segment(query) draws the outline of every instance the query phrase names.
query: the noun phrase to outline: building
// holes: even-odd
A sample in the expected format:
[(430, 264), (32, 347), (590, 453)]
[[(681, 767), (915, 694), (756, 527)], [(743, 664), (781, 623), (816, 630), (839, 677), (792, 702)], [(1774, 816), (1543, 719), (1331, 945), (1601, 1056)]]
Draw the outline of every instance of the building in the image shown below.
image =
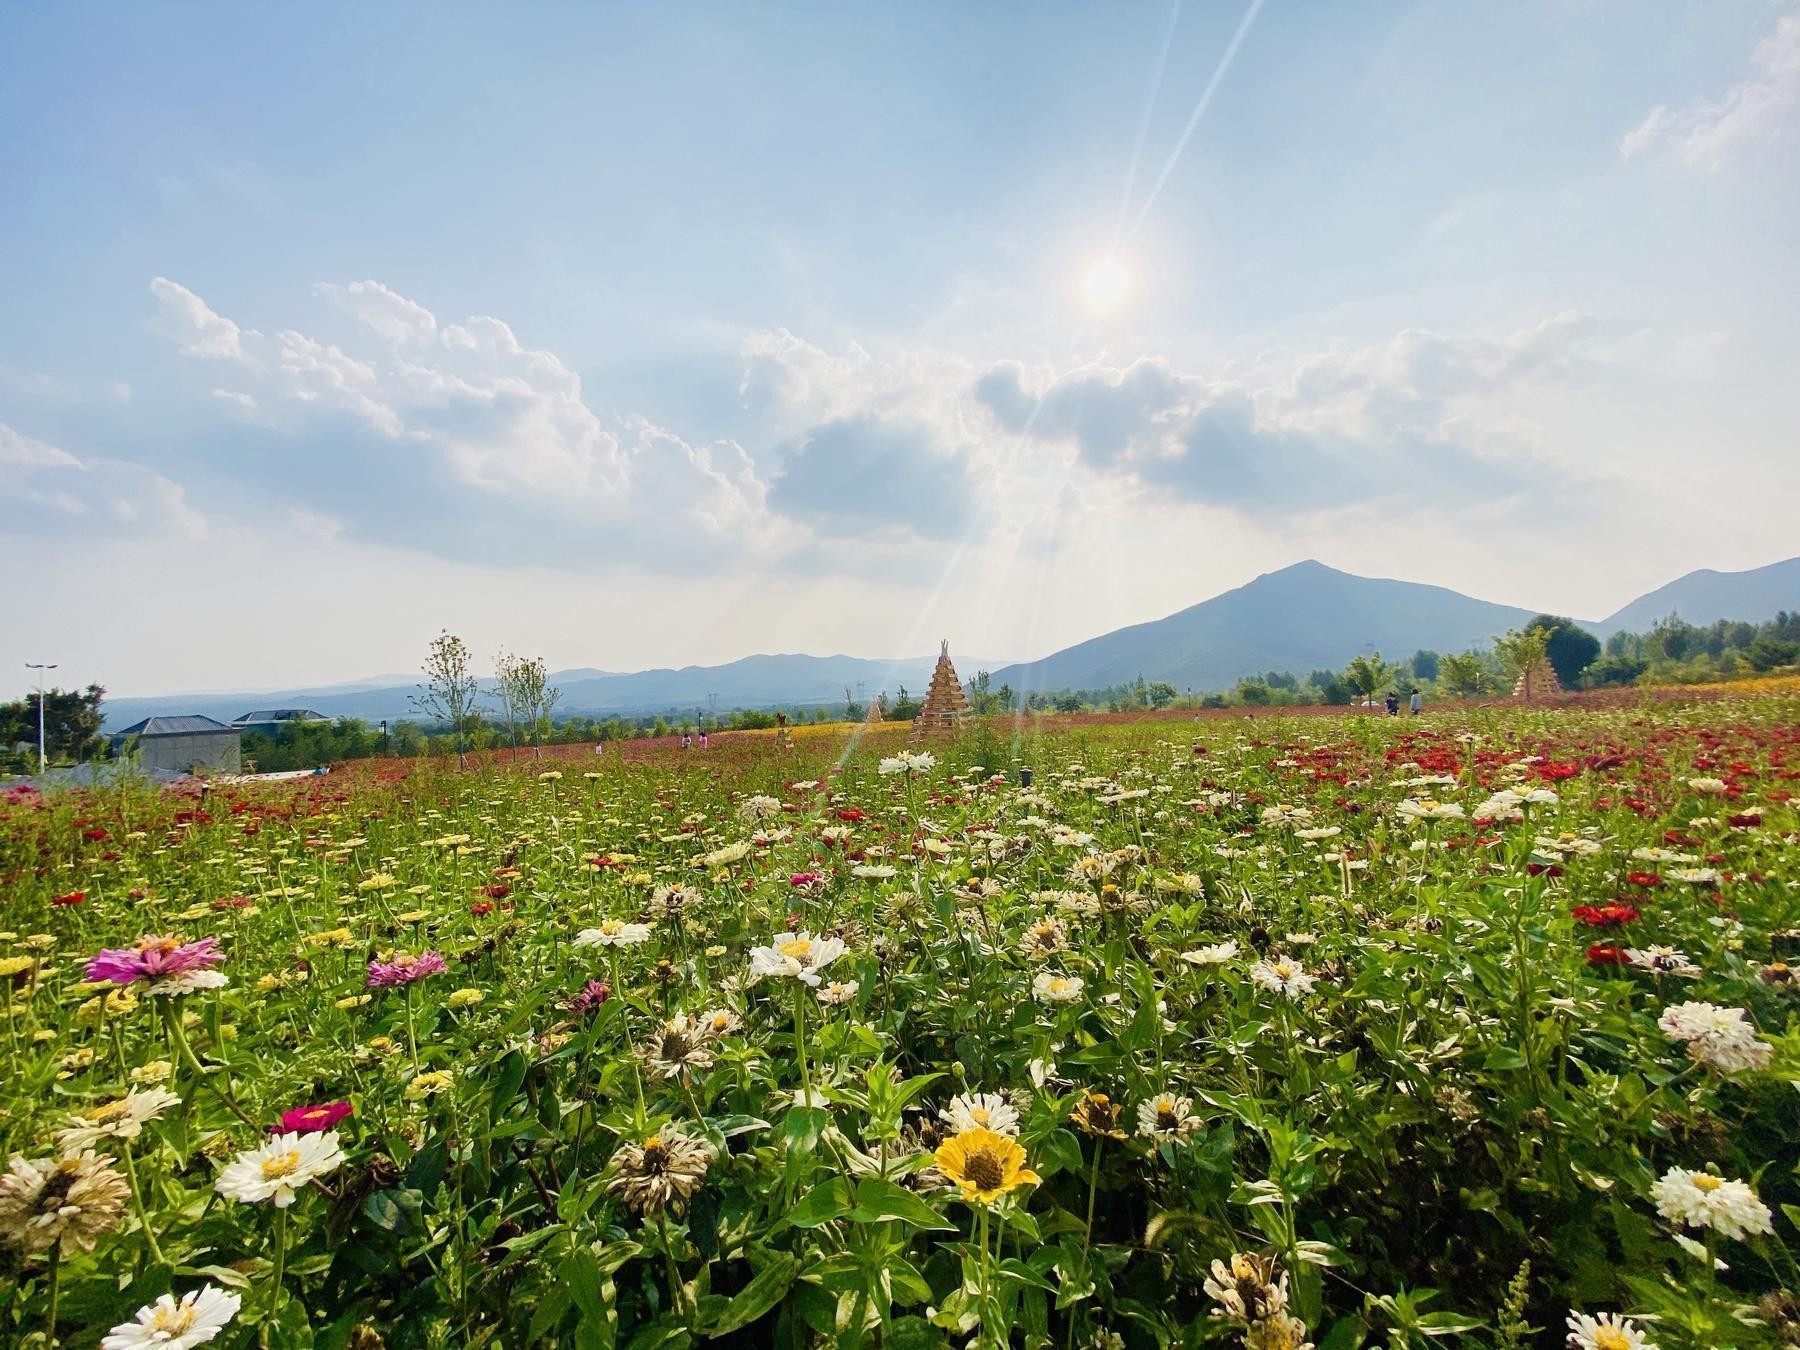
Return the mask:
[(255, 733), (273, 738), (284, 726), (296, 724), (328, 723), (331, 719), (314, 710), (301, 708), (288, 708), (247, 712), (233, 721), (232, 726), (242, 733)]
[(145, 772), (166, 771), (176, 773), (212, 772), (237, 773), (241, 766), (240, 730), (204, 715), (149, 717), (113, 735), (111, 743), (115, 755), (134, 747), (141, 767)]

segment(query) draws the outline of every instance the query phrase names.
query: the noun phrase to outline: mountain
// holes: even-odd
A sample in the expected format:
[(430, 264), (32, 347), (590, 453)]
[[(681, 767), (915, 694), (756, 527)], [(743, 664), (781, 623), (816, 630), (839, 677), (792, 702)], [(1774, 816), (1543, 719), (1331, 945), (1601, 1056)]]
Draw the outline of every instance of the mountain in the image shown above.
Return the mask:
[(1458, 651), (1487, 644), (1493, 636), (1534, 618), (1534, 611), (1474, 599), (1442, 587), (1351, 575), (1311, 560), (1260, 576), (1247, 584), (1159, 620), (1120, 629), (1031, 662), (994, 671), (991, 683), (1026, 690), (1096, 689), (1144, 678), (1198, 691), (1226, 689), (1245, 676), (1273, 669), (1305, 674), (1315, 668), (1340, 669), (1355, 653), (1378, 650), (1391, 661), (1407, 658), (1416, 650)]
[(1690, 623), (1704, 627), (1720, 619), (1760, 622), (1773, 618), (1778, 611), (1800, 611), (1800, 556), (1755, 569), (1738, 572), (1721, 572), (1710, 569), (1695, 570), (1634, 600), (1593, 628), (1602, 637), (1620, 629), (1642, 633), (1673, 613)]
[[(787, 704), (841, 703), (847, 686), (860, 701), (882, 691), (894, 696), (902, 685), (921, 693), (927, 685), (936, 655), (895, 659), (794, 655), (754, 655), (727, 664), (619, 673), (580, 668), (552, 673), (551, 682), (563, 691), (557, 714), (634, 714), (707, 708), (712, 697), (717, 711)], [(144, 697), (108, 697), (103, 706), (105, 730), (115, 730), (149, 716), (203, 714), (228, 722), (254, 708), (305, 707), (332, 718), (355, 717), (372, 722), (419, 718), (411, 703), (419, 677), (399, 675), (385, 686), (343, 685), (256, 692), (200, 693)], [(964, 674), (1006, 663), (1001, 659), (959, 658)], [(492, 681), (481, 681), (484, 692)]]

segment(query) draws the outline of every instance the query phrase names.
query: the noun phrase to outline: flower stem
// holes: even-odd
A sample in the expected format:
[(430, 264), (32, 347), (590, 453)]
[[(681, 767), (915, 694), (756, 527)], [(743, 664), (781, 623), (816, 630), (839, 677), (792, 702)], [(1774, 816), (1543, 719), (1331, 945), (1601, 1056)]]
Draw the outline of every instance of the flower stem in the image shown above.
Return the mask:
[(130, 1187), (135, 1209), (144, 1232), (151, 1255), (158, 1265), (166, 1266), (170, 1264), (160, 1248), (156, 1235), (146, 1210), (131, 1148), (128, 1141), (122, 1141), (121, 1154)]
[(60, 1287), (61, 1239), (52, 1246), (50, 1253), (50, 1267), (48, 1277), (48, 1308), (46, 1316), (46, 1332), (49, 1344), (53, 1346), (59, 1344), (56, 1334), (59, 1307)]
[(794, 986), (794, 1013), (796, 1044), (801, 1083), (801, 1103), (809, 1110), (813, 1105), (804, 1028), (805, 1016), (805, 996), (806, 984), (796, 979)]
[(1088, 1181), (1088, 1200), (1082, 1252), (1085, 1257), (1090, 1249), (1097, 1197), (1097, 1184), (1104, 1141), (1104, 1136), (1096, 1135), (1094, 1153)]
[(203, 1085), (210, 1089), (239, 1120), (253, 1129), (257, 1128), (256, 1122), (236, 1102), (229, 1092), (213, 1081), (209, 1072), (199, 1061), (187, 1041), (178, 1010), (171, 1000), (164, 999), (161, 1005), (164, 1024), (171, 1044), (178, 1056)]
[(276, 1212), (274, 1232), (274, 1266), (268, 1317), (270, 1321), (274, 1319), (280, 1304), (285, 1263), (287, 1208), (278, 1208)]

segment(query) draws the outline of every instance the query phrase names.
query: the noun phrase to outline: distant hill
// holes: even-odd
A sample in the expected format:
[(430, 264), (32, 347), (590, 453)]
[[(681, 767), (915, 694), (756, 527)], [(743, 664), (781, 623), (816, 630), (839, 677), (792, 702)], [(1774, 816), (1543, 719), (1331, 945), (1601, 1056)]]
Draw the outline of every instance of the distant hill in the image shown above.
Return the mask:
[(1487, 644), (1493, 636), (1533, 618), (1536, 612), (1474, 599), (1445, 588), (1404, 581), (1363, 578), (1308, 560), (1258, 577), (1250, 583), (1159, 620), (1120, 629), (1031, 662), (994, 671), (991, 681), (1027, 690), (1096, 689), (1129, 682), (1140, 676), (1197, 691), (1227, 689), (1242, 677), (1275, 668), (1303, 675), (1315, 668), (1340, 669), (1355, 654), (1375, 649), (1391, 660), (1407, 659), (1419, 647), (1448, 652)]
[[(672, 709), (705, 709), (712, 694), (719, 712), (784, 704), (840, 703), (847, 686), (861, 699), (884, 692), (893, 697), (902, 685), (919, 694), (927, 686), (936, 655), (893, 659), (785, 654), (751, 656), (724, 665), (614, 673), (582, 668), (552, 673), (550, 681), (564, 691), (557, 714), (644, 714)], [(417, 677), (398, 676), (387, 686), (342, 685), (283, 690), (108, 698), (103, 705), (105, 729), (111, 731), (154, 715), (203, 714), (228, 722), (254, 708), (306, 707), (332, 718), (357, 717), (371, 722), (418, 719), (409, 699), (417, 690)], [(999, 659), (957, 656), (959, 671), (968, 677), (1006, 662)]]
[(1637, 632), (1646, 631), (1673, 612), (1689, 623), (1704, 627), (1721, 619), (1760, 622), (1773, 618), (1778, 611), (1800, 611), (1800, 556), (1755, 569), (1738, 572), (1721, 572), (1709, 569), (1695, 570), (1633, 601), (1593, 627), (1600, 637), (1622, 629)]

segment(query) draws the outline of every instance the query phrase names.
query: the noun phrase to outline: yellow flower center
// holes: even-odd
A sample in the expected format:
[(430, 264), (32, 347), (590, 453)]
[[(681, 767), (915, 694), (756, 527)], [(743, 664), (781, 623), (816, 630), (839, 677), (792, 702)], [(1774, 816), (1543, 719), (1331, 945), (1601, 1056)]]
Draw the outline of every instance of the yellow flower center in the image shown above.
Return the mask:
[(122, 1099), (102, 1106), (90, 1113), (89, 1118), (96, 1125), (110, 1124), (127, 1116), (130, 1109), (128, 1100)]
[(296, 1150), (289, 1150), (265, 1159), (261, 1164), (261, 1173), (265, 1180), (273, 1180), (290, 1175), (299, 1167), (301, 1159), (300, 1153)]
[(1283, 962), (1273, 964), (1272, 969), (1277, 977), (1285, 981), (1291, 977), (1293, 973), (1293, 968), (1290, 964)]
[(965, 1163), (964, 1172), (966, 1180), (979, 1191), (991, 1191), (999, 1189), (1003, 1185), (1005, 1178), (1004, 1167), (1000, 1160), (990, 1153), (978, 1151), (969, 1154)]
[(810, 956), (813, 946), (811, 939), (795, 938), (780, 943), (776, 949), (779, 954), (790, 959), (804, 960)]
[(1068, 990), (1069, 984), (1066, 978), (1060, 977), (1054, 977), (1049, 982), (1047, 987), (1050, 993), (1061, 994)]
[(1606, 1326), (1598, 1329), (1594, 1334), (1593, 1343), (1597, 1350), (1632, 1350), (1630, 1338), (1622, 1331), (1614, 1327)]
[(984, 1107), (977, 1106), (970, 1109), (969, 1114), (970, 1118), (978, 1124), (985, 1126), (990, 1122), (990, 1112)]
[(1693, 1176), (1692, 1180), (1695, 1187), (1703, 1192), (1709, 1193), (1715, 1191), (1723, 1184), (1722, 1179), (1706, 1174)]
[(193, 1325), (196, 1319), (196, 1313), (192, 1304), (178, 1303), (173, 1306), (159, 1306), (150, 1324), (151, 1328), (159, 1332), (169, 1333), (173, 1336), (186, 1333)]

